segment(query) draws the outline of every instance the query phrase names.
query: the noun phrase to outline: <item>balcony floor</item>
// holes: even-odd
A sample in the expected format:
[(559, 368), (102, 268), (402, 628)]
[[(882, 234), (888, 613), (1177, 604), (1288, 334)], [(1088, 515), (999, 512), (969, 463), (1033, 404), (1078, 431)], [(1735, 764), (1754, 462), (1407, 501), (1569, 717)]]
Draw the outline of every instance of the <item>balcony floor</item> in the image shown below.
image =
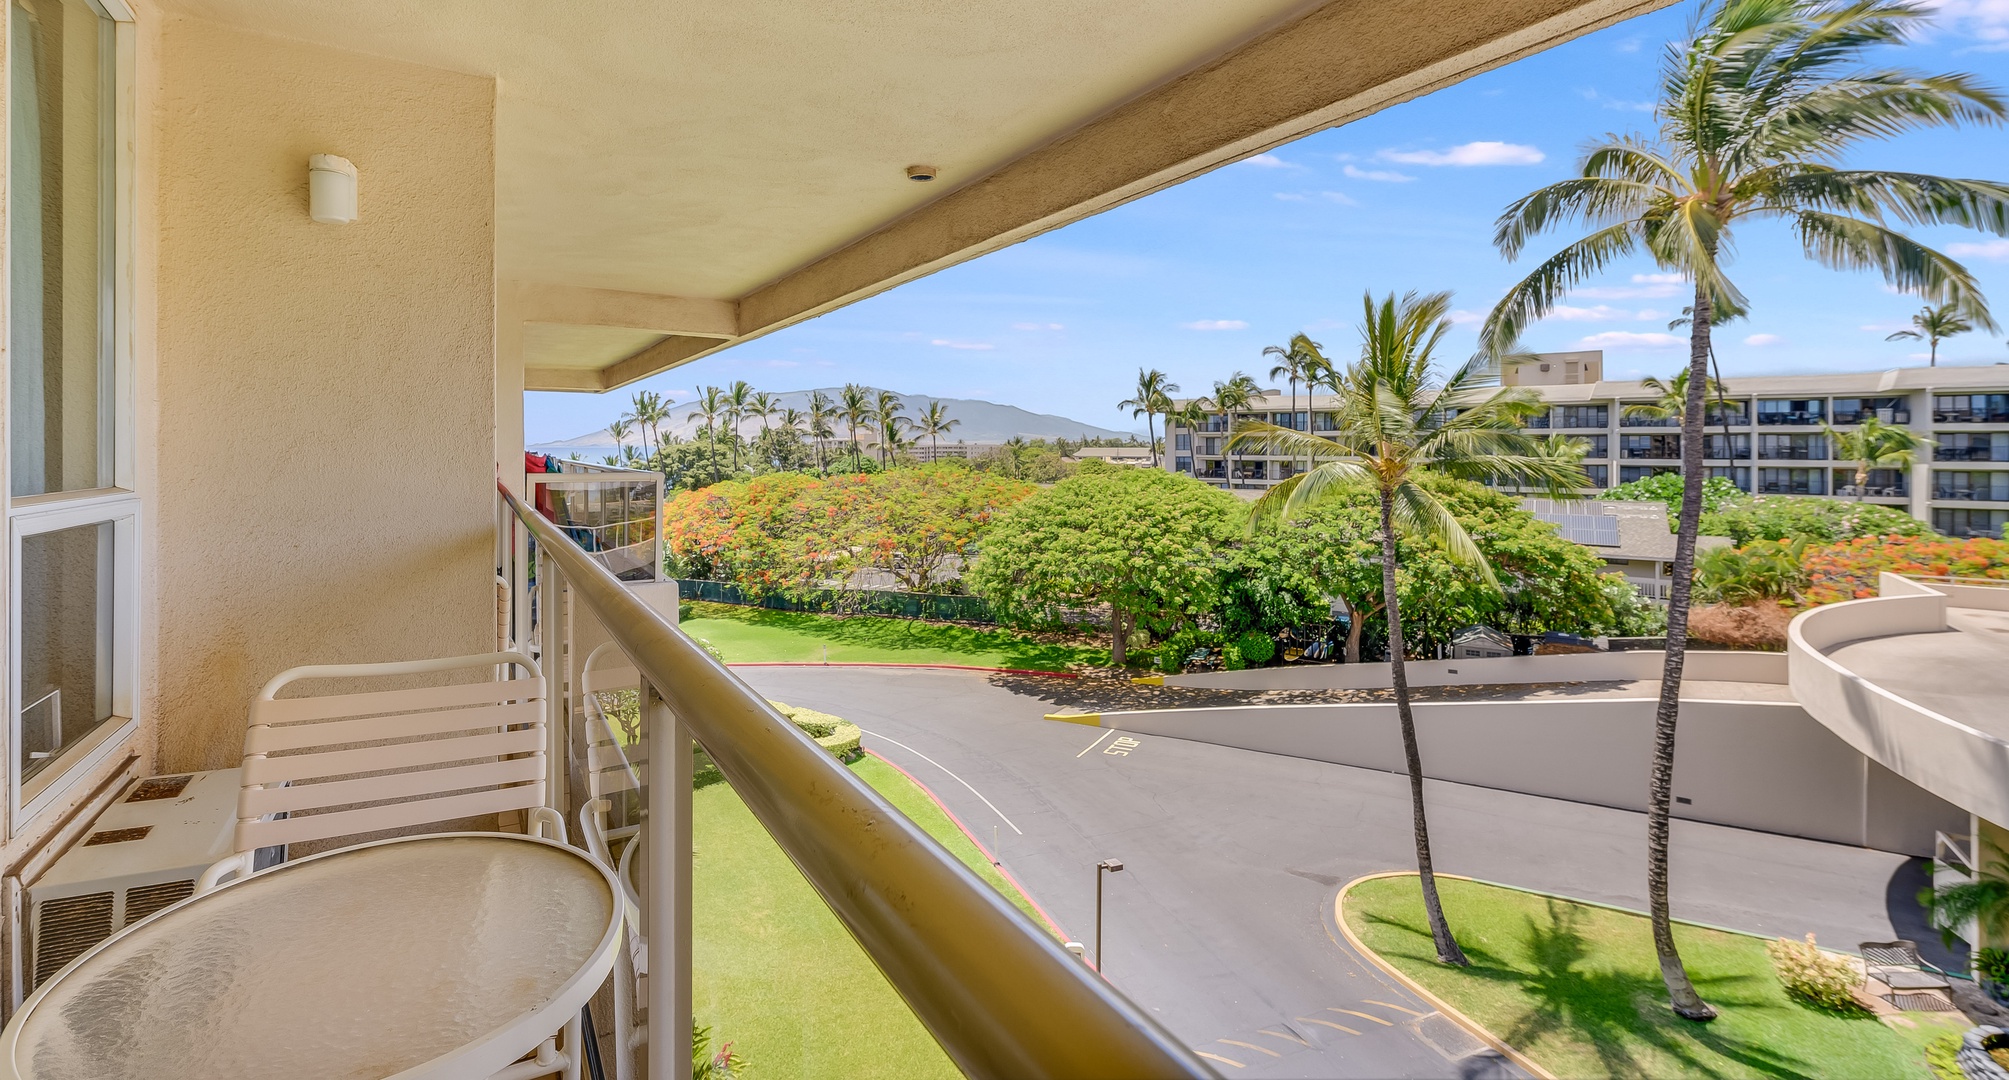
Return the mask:
[[(1413, 865), (1407, 780), (1399, 775), (1147, 735), (1125, 756), (1106, 755), (1108, 731), (1040, 720), (1085, 689), (1074, 681), (925, 670), (765, 667), (737, 671), (763, 695), (845, 716), (866, 730), (865, 744), (925, 782), (988, 845), (996, 835), (997, 855), (1069, 936), (1086, 941), (1093, 937), (1095, 861), (1120, 857), (1127, 869), (1106, 881), (1107, 976), (1195, 1048), (1241, 1060), (1245, 1077), (1457, 1076), (1462, 1066), (1418, 1037), (1407, 1016), (1362, 1003), (1371, 997), (1428, 1012), (1327, 936), (1332, 896), (1341, 883), (1366, 873)], [(1774, 935), (1816, 934), (1831, 942), (1933, 937), (1910, 909), (1887, 910), (1885, 898), (1912, 896), (1914, 862), (1899, 855), (1679, 820), (1674, 823), (1674, 902), (1679, 916)], [(1644, 829), (1637, 813), (1434, 781), (1429, 784), (1433, 843), (1440, 870), (1637, 908), (1644, 907)], [(1290, 1022), (1330, 1008), (1384, 1013), (1391, 1025), (1362, 1023), (1358, 1038)], [(1536, 689), (1536, 693), (1639, 695), (1650, 683)], [(1259, 1033), (1308, 1029), (1313, 1046), (1299, 1048)], [(1217, 1042), (1222, 1038), (1274, 1046), (1278, 1059)], [(1742, 684), (1695, 684), (1690, 696), (1743, 691)]]

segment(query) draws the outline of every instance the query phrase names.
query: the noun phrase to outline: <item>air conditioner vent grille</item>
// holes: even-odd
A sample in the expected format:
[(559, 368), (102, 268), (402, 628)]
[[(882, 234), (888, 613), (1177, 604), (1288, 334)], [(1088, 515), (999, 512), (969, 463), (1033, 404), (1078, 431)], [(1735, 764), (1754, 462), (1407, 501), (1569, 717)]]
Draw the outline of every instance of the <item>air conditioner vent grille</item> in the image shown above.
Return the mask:
[(125, 925), (129, 926), (168, 906), (187, 898), (193, 894), (194, 880), (180, 880), (163, 882), (151, 885), (136, 887), (126, 892)]
[(39, 985), (77, 957), (112, 934), (114, 896), (110, 891), (49, 900), (42, 904), (35, 934), (34, 984)]
[(146, 778), (138, 782), (124, 801), (132, 803), (179, 797), (193, 779), (193, 773), (184, 775)]

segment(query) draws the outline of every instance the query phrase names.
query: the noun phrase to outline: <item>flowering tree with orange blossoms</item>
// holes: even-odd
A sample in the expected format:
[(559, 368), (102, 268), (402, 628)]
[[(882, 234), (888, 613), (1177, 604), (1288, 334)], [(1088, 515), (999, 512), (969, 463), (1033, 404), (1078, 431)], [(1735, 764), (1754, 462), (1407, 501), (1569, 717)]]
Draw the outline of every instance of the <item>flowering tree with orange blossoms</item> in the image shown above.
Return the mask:
[(2009, 580), (2009, 541), (1983, 538), (1955, 539), (1937, 536), (1875, 536), (1859, 538), (1808, 550), (1804, 564), (1811, 581), (1806, 595), (1809, 603), (1820, 604), (1877, 596), (1879, 572), (1921, 576)]

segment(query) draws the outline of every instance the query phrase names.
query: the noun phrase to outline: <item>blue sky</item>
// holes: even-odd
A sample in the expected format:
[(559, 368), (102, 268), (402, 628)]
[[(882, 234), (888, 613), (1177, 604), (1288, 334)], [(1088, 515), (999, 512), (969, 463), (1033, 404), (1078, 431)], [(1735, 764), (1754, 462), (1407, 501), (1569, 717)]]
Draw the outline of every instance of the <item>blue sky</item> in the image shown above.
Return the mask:
[[(636, 388), (688, 402), (694, 386), (746, 379), (758, 389), (781, 391), (859, 382), (909, 393), (986, 399), (1118, 428), (1143, 428), (1114, 404), (1128, 396), (1139, 365), (1162, 369), (1191, 395), (1242, 369), (1269, 383), (1262, 349), (1304, 329), (1336, 356), (1351, 354), (1363, 291), (1452, 290), (1461, 321), (1447, 360), (1469, 352), (1478, 317), (1535, 262), (1575, 236), (1558, 232), (1537, 242), (1518, 264), (1507, 264), (1490, 245), (1492, 222), (1509, 201), (1569, 173), (1582, 143), (1604, 132), (1648, 131), (1657, 60), (1666, 42), (1683, 37), (1693, 2), (1612, 27), (1441, 91), (1246, 161), (608, 395), (526, 394), (526, 435), (531, 444), (587, 433), (621, 413)], [(1883, 340), (1922, 305), (1871, 275), (1830, 272), (1806, 260), (1783, 227), (1743, 227), (1731, 275), (1753, 302), (1752, 317), (1717, 337), (1725, 375), (1878, 369), (1924, 363), (1919, 343)], [(1684, 289), (1644, 261), (1611, 272), (1525, 336), (1534, 349), (1605, 348), (1607, 377), (1666, 376), (1682, 364), (1684, 345), (1665, 325), (1685, 305)], [(1929, 37), (1890, 58), (1917, 69), (1971, 72), (2009, 94), (2009, 0), (1947, 0)], [(2009, 180), (2009, 128), (1925, 132), (1859, 149), (1846, 164)], [(2009, 326), (2009, 240), (1947, 228), (1914, 234), (1955, 254), (1977, 275), (2002, 325)], [(2009, 362), (2003, 338), (1977, 332), (1942, 345), (1941, 364)]]

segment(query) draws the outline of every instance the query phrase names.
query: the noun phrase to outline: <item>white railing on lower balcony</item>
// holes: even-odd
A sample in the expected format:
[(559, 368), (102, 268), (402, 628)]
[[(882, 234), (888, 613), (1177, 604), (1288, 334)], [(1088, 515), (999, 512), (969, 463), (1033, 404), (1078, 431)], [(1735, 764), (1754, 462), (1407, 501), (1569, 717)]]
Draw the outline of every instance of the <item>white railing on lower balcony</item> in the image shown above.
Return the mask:
[[(547, 520), (502, 488), (503, 576), (534, 583), (536, 618), (528, 633), (553, 684), (553, 753), (566, 764), (553, 788), (553, 807), (624, 849), (616, 858), (638, 894), (647, 973), (643, 1000), (648, 1046), (669, 1051), (647, 1056), (650, 1080), (689, 1077), (691, 1016), (691, 789), (694, 740), (960, 1069), (975, 1077), (1214, 1077), (1198, 1057), (837, 761)], [(583, 698), (610, 650), (624, 659), (639, 692), (639, 716), (591, 730)]]

